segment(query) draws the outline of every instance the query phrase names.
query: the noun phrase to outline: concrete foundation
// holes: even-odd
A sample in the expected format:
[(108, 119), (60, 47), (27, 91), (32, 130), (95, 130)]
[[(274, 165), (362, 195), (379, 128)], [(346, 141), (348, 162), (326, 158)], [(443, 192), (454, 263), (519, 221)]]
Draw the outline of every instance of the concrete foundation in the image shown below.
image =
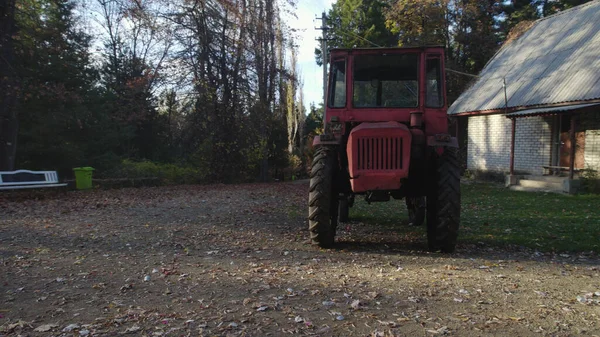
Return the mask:
[(581, 186), (581, 182), (582, 181), (573, 179), (574, 180), (569, 179), (565, 179), (563, 182), (563, 192), (570, 194), (577, 194)]
[(514, 175), (507, 175), (505, 178), (505, 186), (507, 187), (516, 185), (520, 182), (519, 181), (520, 176)]

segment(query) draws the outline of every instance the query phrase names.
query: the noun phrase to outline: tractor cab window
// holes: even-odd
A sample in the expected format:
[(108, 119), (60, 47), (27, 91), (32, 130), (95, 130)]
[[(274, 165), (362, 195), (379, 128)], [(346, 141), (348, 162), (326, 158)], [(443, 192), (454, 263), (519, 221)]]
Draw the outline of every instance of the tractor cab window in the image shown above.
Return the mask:
[(437, 108), (443, 107), (443, 96), (440, 59), (438, 58), (428, 58), (426, 64), (426, 107)]
[(345, 60), (337, 60), (339, 61), (334, 61), (331, 67), (330, 86), (330, 90), (328, 103), (329, 107), (336, 108), (341, 108), (345, 107), (346, 103), (346, 77)]
[(353, 106), (359, 108), (389, 107), (396, 108), (417, 107), (419, 99), (418, 94), (418, 54), (412, 54), (355, 55), (354, 59), (353, 88)]

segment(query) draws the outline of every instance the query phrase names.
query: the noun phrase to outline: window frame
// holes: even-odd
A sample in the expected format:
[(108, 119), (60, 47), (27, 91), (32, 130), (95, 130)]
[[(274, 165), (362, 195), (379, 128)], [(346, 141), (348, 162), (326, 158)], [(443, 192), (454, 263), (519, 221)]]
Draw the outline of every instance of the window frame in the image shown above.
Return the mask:
[[(390, 53), (387, 55), (414, 55), (416, 59), (416, 102), (414, 106), (355, 106), (354, 96), (355, 90), (355, 84), (356, 58), (367, 55), (379, 55), (377, 54), (369, 54), (369, 53), (353, 55), (352, 64), (351, 89), (351, 96), (349, 97), (351, 109), (415, 109), (421, 106), (421, 66), (420, 68), (422, 56), (421, 52), (411, 52), (409, 53)], [(381, 80), (380, 85), (381, 87)]]
[[(434, 109), (440, 109), (444, 107), (446, 98), (444, 94), (445, 90), (444, 84), (444, 78), (442, 73), (443, 63), (442, 56), (438, 54), (427, 54), (425, 61), (425, 79), (424, 77), (425, 84), (425, 88), (424, 107)], [(428, 67), (428, 63), (433, 60), (437, 60), (437, 86), (439, 102), (439, 105), (429, 105), (429, 86), (427, 74)]]
[[(336, 109), (342, 109), (346, 108), (347, 104), (348, 92), (348, 62), (346, 58), (337, 58), (331, 61), (330, 69), (330, 73), (328, 87), (327, 108)], [(340, 69), (335, 66), (339, 63), (344, 62), (343, 70), (344, 68), (343, 77), (344, 95), (343, 106), (335, 106), (335, 94), (336, 88), (335, 83), (337, 79), (337, 70)], [(332, 72), (336, 69), (336, 73)]]

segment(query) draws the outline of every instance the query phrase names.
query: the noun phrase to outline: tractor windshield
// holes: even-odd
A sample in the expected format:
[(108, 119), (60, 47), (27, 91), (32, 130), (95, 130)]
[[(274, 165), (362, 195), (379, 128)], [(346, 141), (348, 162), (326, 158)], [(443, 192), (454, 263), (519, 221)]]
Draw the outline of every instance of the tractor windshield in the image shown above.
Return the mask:
[(400, 108), (417, 107), (419, 99), (418, 94), (418, 54), (409, 54), (357, 55), (354, 57), (353, 88), (353, 106), (358, 108), (365, 107), (383, 107)]

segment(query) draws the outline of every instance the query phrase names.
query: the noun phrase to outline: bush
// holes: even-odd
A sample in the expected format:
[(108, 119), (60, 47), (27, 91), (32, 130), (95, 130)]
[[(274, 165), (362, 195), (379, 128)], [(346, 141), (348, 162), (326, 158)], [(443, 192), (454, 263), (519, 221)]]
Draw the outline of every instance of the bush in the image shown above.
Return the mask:
[(157, 163), (149, 161), (142, 161), (138, 162), (124, 159), (119, 168), (109, 173), (109, 176), (116, 178), (140, 179), (145, 178), (159, 178), (162, 184), (193, 184), (205, 182), (207, 174), (199, 169), (194, 167), (179, 166), (174, 164), (169, 164)]
[(597, 171), (593, 170), (584, 170), (580, 176), (582, 192), (596, 194), (600, 194), (600, 177)]
[(470, 170), (468, 174), (470, 179), (471, 178), (480, 181), (486, 181), (500, 183), (504, 183), (506, 173), (498, 171), (480, 170)]

